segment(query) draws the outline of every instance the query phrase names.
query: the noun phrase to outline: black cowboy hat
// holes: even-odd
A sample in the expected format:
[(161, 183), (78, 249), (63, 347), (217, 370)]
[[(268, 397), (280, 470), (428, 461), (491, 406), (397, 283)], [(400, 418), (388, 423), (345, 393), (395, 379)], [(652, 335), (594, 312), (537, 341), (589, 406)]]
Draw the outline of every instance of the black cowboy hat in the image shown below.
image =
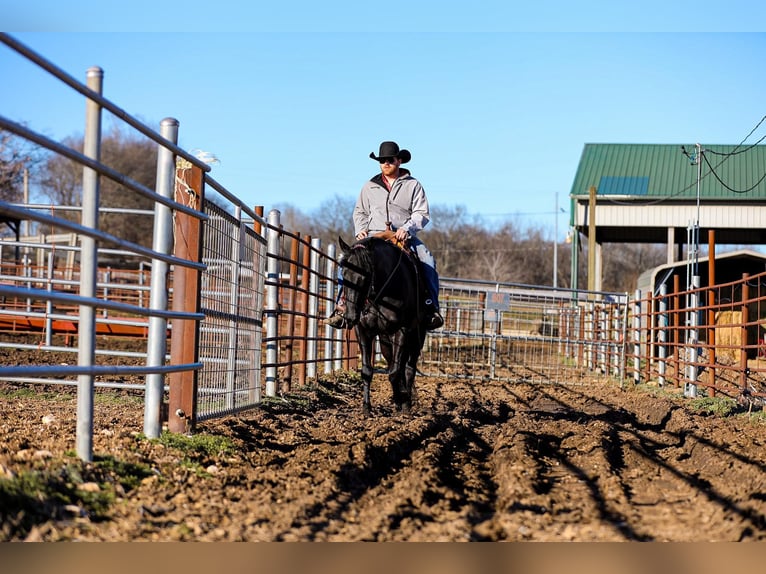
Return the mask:
[(400, 150), (400, 149), (397, 143), (392, 141), (385, 141), (380, 144), (379, 153), (378, 157), (372, 151), (369, 156), (369, 157), (377, 161), (381, 158), (394, 157), (400, 159), (402, 163), (406, 163), (410, 161), (411, 157), (411, 153), (405, 149)]

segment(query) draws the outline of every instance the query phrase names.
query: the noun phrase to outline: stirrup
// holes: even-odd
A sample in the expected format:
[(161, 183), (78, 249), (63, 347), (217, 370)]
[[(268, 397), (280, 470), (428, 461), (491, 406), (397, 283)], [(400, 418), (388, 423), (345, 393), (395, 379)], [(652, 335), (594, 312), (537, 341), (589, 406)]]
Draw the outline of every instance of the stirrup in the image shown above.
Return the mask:
[(343, 315), (339, 310), (335, 310), (332, 315), (324, 320), (324, 324), (336, 328), (340, 329), (346, 327), (346, 321)]

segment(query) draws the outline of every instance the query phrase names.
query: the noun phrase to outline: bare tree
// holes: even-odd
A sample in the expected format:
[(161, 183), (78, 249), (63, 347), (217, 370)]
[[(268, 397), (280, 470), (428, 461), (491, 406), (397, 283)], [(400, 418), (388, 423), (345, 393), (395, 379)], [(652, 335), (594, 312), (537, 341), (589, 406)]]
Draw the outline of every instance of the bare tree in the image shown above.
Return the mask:
[[(152, 190), (156, 181), (157, 144), (147, 139), (123, 132), (116, 127), (102, 138), (101, 149), (101, 162)], [(48, 158), (41, 179), (41, 191), (55, 205), (82, 206), (82, 166), (66, 158), (55, 155)], [(104, 210), (99, 214), (99, 226), (102, 230), (139, 244), (150, 246), (152, 238), (152, 216), (126, 212), (114, 213)], [(126, 210), (153, 210), (155, 204), (152, 200), (105, 177), (100, 178), (100, 208), (116, 208)], [(83, 148), (83, 138), (67, 138), (63, 143), (80, 152)]]
[[(8, 131), (0, 130), (0, 200), (12, 203), (21, 203), (24, 199), (24, 182), (25, 172), (29, 178), (36, 170), (40, 160), (40, 154), (32, 144)], [(7, 225), (0, 225), (0, 236), (16, 232), (16, 221), (0, 218), (0, 222)]]

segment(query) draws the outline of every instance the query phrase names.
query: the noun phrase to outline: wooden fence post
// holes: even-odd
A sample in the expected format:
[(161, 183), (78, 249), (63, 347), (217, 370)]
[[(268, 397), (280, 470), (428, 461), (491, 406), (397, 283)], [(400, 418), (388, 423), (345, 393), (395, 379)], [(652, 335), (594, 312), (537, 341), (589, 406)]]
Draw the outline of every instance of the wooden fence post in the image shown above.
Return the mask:
[[(168, 428), (170, 432), (181, 433), (191, 432), (196, 424), (197, 392), (198, 371), (183, 371), (169, 374), (169, 401)], [(176, 266), (173, 273), (172, 310), (190, 313), (199, 313), (200, 301), (200, 271), (186, 267)], [(174, 238), (174, 256), (196, 262), (201, 262), (201, 241), (202, 225), (200, 219), (177, 211), (175, 215)], [(172, 326), (170, 352), (172, 364), (196, 363), (198, 357), (199, 321), (186, 319), (172, 319)], [(187, 162), (179, 161), (176, 170), (175, 200), (202, 211), (204, 198), (204, 178), (202, 169)]]

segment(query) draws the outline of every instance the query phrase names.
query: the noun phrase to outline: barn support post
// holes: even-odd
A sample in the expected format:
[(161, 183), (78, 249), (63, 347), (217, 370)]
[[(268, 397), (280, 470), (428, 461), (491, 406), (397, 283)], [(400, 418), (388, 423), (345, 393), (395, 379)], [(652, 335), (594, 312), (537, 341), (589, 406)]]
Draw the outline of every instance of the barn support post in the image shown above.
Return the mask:
[[(144, 434), (149, 438), (160, 437), (162, 421), (162, 407), (165, 379), (162, 373), (155, 372), (145, 375)], [(161, 367), (165, 365), (167, 346), (167, 319), (163, 317), (150, 316), (148, 325), (146, 366), (151, 367)], [(173, 214), (168, 206), (155, 201), (152, 250), (164, 255), (171, 255), (173, 247)], [(150, 286), (150, 298), (149, 307), (153, 310), (167, 311), (169, 299), (168, 291), (169, 263), (152, 258)], [(175, 175), (175, 158), (172, 151), (160, 145), (158, 149), (156, 184), (156, 193), (168, 199), (173, 198)], [(160, 134), (175, 145), (178, 140), (179, 122), (172, 118), (165, 118), (160, 124)]]
[(267, 365), (265, 371), (266, 397), (274, 397), (277, 393), (277, 369), (276, 365), (278, 357), (278, 313), (279, 259), (279, 239), (280, 211), (273, 209), (268, 213), (267, 242), (266, 302), (264, 313), (266, 320), (266, 361)]
[[(176, 433), (190, 433), (196, 424), (198, 371), (188, 371), (169, 373), (168, 431)], [(199, 218), (180, 212), (175, 212), (175, 227), (174, 256), (197, 263), (202, 261), (202, 223)], [(194, 319), (172, 319), (170, 362), (176, 365), (197, 363), (200, 322)], [(175, 266), (173, 274), (172, 310), (182, 313), (198, 313), (200, 308), (200, 270), (184, 266)], [(176, 166), (175, 201), (202, 211), (204, 204), (204, 174), (202, 169), (184, 160), (178, 160)]]
[(588, 263), (587, 290), (591, 292), (597, 290), (596, 267), (596, 200), (597, 190), (595, 186), (590, 186), (589, 191), (588, 224)]
[[(86, 462), (93, 462), (93, 434), (94, 374), (80, 374), (78, 378), (76, 440), (76, 451), (79, 458)], [(78, 341), (78, 366), (83, 367), (92, 367), (94, 363), (96, 342), (95, 333), (95, 308), (88, 305), (79, 305)], [(98, 172), (84, 165), (81, 223), (84, 227), (97, 230), (100, 201), (100, 178)], [(95, 298), (97, 283), (97, 247), (95, 239), (84, 234), (80, 237), (81, 245), (81, 262), (79, 296), (86, 298)], [(96, 161), (100, 161), (101, 143), (101, 128), (102, 108), (98, 103), (88, 98), (86, 102), (86, 116), (83, 154)], [(103, 69), (96, 67), (87, 69), (87, 86), (98, 95), (102, 95)]]

